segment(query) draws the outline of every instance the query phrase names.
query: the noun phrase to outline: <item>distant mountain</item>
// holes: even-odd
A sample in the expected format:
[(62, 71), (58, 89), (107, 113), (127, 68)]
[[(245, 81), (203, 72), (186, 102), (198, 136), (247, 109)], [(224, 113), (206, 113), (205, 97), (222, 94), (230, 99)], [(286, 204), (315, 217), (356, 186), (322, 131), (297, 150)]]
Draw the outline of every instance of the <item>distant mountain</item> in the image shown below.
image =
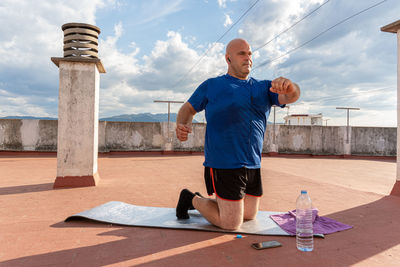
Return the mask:
[(4, 117), (0, 117), (0, 119), (27, 119), (44, 120), (57, 120), (57, 118), (47, 117), (42, 117), (26, 116), (8, 116)]
[[(141, 113), (137, 114), (126, 114), (109, 117), (99, 119), (102, 121), (123, 121), (130, 122), (128, 121), (139, 122), (167, 122), (168, 120), (168, 114), (166, 113), (160, 113), (156, 114), (148, 113)], [(170, 121), (172, 122), (176, 122), (177, 113), (170, 113)], [(194, 123), (198, 122), (195, 120), (193, 120)]]
[[(100, 118), (100, 121), (112, 121), (133, 122), (167, 122), (168, 120), (168, 114), (166, 113), (150, 114), (152, 113), (141, 113), (137, 114), (126, 114), (114, 116), (110, 117)], [(30, 119), (51, 120), (57, 120), (57, 118), (45, 117), (23, 116), (8, 116), (6, 117), (0, 117), (0, 119)], [(172, 122), (176, 122), (177, 113), (170, 113), (170, 121)], [(276, 122), (276, 125), (281, 125), (285, 123), (280, 122), (280, 123)], [(199, 122), (194, 119), (193, 121), (194, 123), (198, 123)], [(273, 122), (268, 121), (268, 124), (273, 124)]]
[[(134, 122), (167, 122), (168, 120), (168, 114), (166, 113), (153, 114), (149, 113), (141, 113), (137, 114), (126, 114), (114, 116), (110, 117), (100, 118), (100, 121), (113, 121)], [(6, 117), (0, 117), (0, 119), (28, 119), (53, 120), (57, 120), (57, 118), (46, 117), (24, 116), (8, 116)], [(170, 113), (170, 121), (172, 122), (176, 122), (177, 113)], [(195, 120), (193, 120), (194, 123), (198, 122)]]

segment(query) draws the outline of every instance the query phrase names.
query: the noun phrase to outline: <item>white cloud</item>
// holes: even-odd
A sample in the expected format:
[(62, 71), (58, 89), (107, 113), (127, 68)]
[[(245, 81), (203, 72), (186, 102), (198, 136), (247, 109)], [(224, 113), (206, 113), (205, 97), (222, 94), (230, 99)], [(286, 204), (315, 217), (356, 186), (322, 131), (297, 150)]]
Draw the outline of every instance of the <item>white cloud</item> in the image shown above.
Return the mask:
[[(223, 54), (225, 46), (221, 43), (204, 45), (203, 51), (208, 51), (200, 61), (202, 54), (189, 47), (189, 43), (184, 41), (180, 33), (172, 31), (168, 32), (165, 40), (158, 40), (149, 54), (138, 60), (137, 55), (140, 48), (134, 45), (131, 52), (125, 53), (119, 50), (117, 44), (123, 33), (123, 26), (121, 22), (115, 26), (114, 34), (101, 41), (101, 51), (107, 51), (107, 54), (100, 55), (107, 72), (102, 78), (102, 82), (100, 94), (100, 116), (115, 115), (124, 111), (124, 113), (157, 112), (165, 113), (166, 109), (158, 104), (153, 104), (153, 100), (157, 99), (186, 101), (196, 87), (204, 80), (220, 72), (226, 68)], [(177, 112), (180, 105), (176, 105), (175, 110), (170, 112)], [(192, 39), (188, 38), (188, 42)]]
[[(115, 84), (101, 93), (100, 102), (100, 114), (102, 117), (122, 114), (142, 113), (146, 112), (157, 113), (166, 113), (167, 109), (167, 106), (155, 103), (152, 102), (157, 99), (166, 100), (180, 100), (184, 101), (189, 96), (184, 93), (177, 93), (170, 90), (156, 90), (148, 91), (141, 89), (129, 84), (125, 81)], [(171, 105), (171, 112), (177, 112), (181, 105), (177, 104), (178, 105)]]
[[(19, 1), (5, 0), (0, 4), (0, 26), (0, 36), (2, 36), (0, 43), (0, 56), (2, 60), (0, 64), (0, 68), (4, 67), (28, 65), (33, 64), (42, 64), (52, 56), (60, 56), (62, 53), (62, 34), (61, 25), (68, 22), (82, 22), (91, 24), (95, 24), (95, 13), (97, 8), (105, 5), (104, 1), (76, 0), (66, 2), (62, 1), (32, 1), (24, 0)], [(12, 25), (12, 27), (5, 27), (5, 25)]]
[(28, 96), (23, 96), (14, 94), (6, 90), (0, 89), (0, 116), (7, 116), (11, 115), (18, 116), (28, 115), (43, 116), (53, 116), (55, 115), (48, 112), (45, 107), (42, 107), (36, 104), (32, 103), (32, 99)]
[[(362, 109), (352, 117), (357, 125), (379, 125), (394, 126), (396, 122), (395, 108), (396, 66), (396, 35), (380, 32), (379, 28), (398, 19), (399, 7), (388, 2), (356, 17), (324, 34), (319, 38), (292, 53), (253, 71), (252, 76), (266, 80), (280, 75), (290, 77), (302, 87), (302, 94), (299, 103), (291, 105), (290, 112), (315, 114), (322, 112), (325, 118), (330, 118), (328, 124), (334, 125), (342, 122), (342, 115), (334, 109), (340, 105), (357, 105)], [(177, 17), (168, 16), (189, 8), (184, 0), (168, 1), (154, 0), (135, 3), (138, 11), (133, 20), (120, 16), (120, 22), (114, 20), (114, 31), (110, 33), (106, 26), (100, 37), (100, 57), (108, 73), (101, 75), (100, 104), (100, 114), (105, 116), (136, 112), (166, 112), (166, 106), (151, 103), (156, 98), (186, 100), (197, 86), (206, 79), (226, 72), (223, 43), (207, 43), (207, 38), (195, 31), (189, 32), (190, 26), (183, 21), (182, 25), (163, 28), (147, 47), (139, 42), (132, 42), (129, 36), (131, 27), (146, 26), (150, 31), (164, 22), (175, 21)], [(61, 25), (68, 22), (80, 22), (96, 24), (96, 12), (100, 9), (120, 9), (132, 6), (127, 2), (110, 0), (32, 1), (20, 1), (2, 0), (0, 4), (0, 103), (0, 115), (28, 115), (55, 116), (57, 111), (58, 69), (49, 59), (55, 56), (62, 56), (62, 35)], [(324, 0), (276, 0), (270, 1), (261, 1), (241, 23), (235, 35), (247, 39), (255, 50), (320, 5)], [(340, 0), (329, 2), (314, 14), (269, 44), (254, 53), (254, 67), (269, 59), (273, 59), (302, 44), (340, 20), (373, 4), (373, 0), (354, 2)], [(226, 9), (231, 0), (220, 0), (216, 2), (222, 10), (217, 10), (216, 20), (225, 23), (225, 27), (233, 24), (230, 16), (246, 9), (248, 2), (238, 2)], [(362, 92), (385, 87), (395, 88), (387, 91)], [(285, 116), (286, 109), (279, 112)], [(226, 15), (221, 21), (221, 12)]]
[(229, 15), (227, 14), (225, 14), (225, 18), (224, 27), (228, 27), (229, 26), (233, 23)]
[(100, 37), (99, 50), (99, 57), (102, 61), (107, 71), (113, 74), (109, 76), (114, 76), (119, 78), (138, 74), (140, 71), (137, 61), (136, 56), (139, 53), (140, 49), (133, 43), (130, 44), (130, 49), (132, 49), (132, 52), (126, 54), (119, 50), (117, 43), (123, 33), (123, 26), (121, 22), (120, 22), (114, 26), (114, 36), (107, 36), (105, 40)]
[(136, 81), (131, 81), (135, 84), (141, 83), (143, 87), (149, 87), (148, 90), (155, 90), (158, 88), (171, 89), (177, 92), (192, 90), (202, 81), (220, 71), (226, 66), (223, 55), (224, 44), (210, 44), (207, 48), (208, 52), (203, 57), (200, 62), (201, 55), (195, 50), (189, 47), (182, 39), (181, 34), (171, 31), (167, 35), (168, 39), (164, 41), (161, 40), (157, 41), (155, 46), (150, 55), (144, 57), (144, 64), (143, 68), (144, 72), (142, 77)]
[(97, 8), (105, 6), (105, 2), (100, 0), (94, 1), (89, 0), (57, 1), (48, 0), (48, 1), (22, 1), (3, 0), (0, 5), (0, 34), (1, 38), (0, 45), (0, 56), (2, 59), (0, 63), (0, 69), (13, 67), (20, 68), (28, 67), (31, 65), (47, 65), (50, 61), (50, 57), (55, 56), (62, 56), (63, 36), (61, 25), (68, 22), (79, 22), (95, 24), (95, 13)]
[(217, 0), (218, 4), (220, 8), (226, 8), (226, 1), (228, 0)]
[[(274, 58), (282, 55), (287, 51), (295, 47), (298, 43), (297, 37), (292, 34), (286, 34), (272, 41), (271, 40), (286, 29), (290, 27), (293, 23), (297, 21), (313, 8), (323, 1), (317, 0), (300, 0), (296, 1), (288, 0), (281, 0), (283, 1), (264, 2), (260, 2), (252, 15), (247, 16), (246, 20), (242, 25), (240, 31), (242, 37), (250, 41), (254, 50), (259, 48), (268, 42), (270, 43), (262, 48), (261, 49), (267, 57)], [(278, 61), (283, 62), (285, 58)], [(266, 10), (268, 10), (268, 15), (266, 14)]]
[(51, 57), (62, 57), (63, 38), (62, 25), (69, 22), (79, 22), (95, 24), (95, 14), (97, 9), (114, 3), (113, 1), (89, 0), (53, 1), (54, 0), (34, 1), (22, 0), (18, 1), (4, 0), (0, 2), (0, 79), (3, 90), (7, 90), (11, 95), (1, 100), (0, 114), (48, 116), (55, 116), (57, 112), (57, 102), (52, 100), (57, 99), (58, 89), (58, 82), (57, 67), (50, 61)]
[[(395, 61), (390, 51), (394, 51), (395, 43), (388, 42), (389, 37), (383, 36), (378, 28), (393, 21), (400, 10), (389, 5), (383, 5), (364, 13), (338, 26), (306, 45), (283, 57), (253, 71), (253, 75), (258, 75), (262, 78), (273, 78), (277, 76), (284, 76), (290, 78), (298, 83), (302, 89), (302, 95), (299, 103), (293, 105), (292, 109), (302, 113), (307, 112), (313, 114), (322, 112), (328, 118), (333, 118), (328, 123), (338, 125), (343, 122), (336, 112), (335, 107), (342, 105), (357, 105), (361, 107), (361, 111), (354, 117), (354, 122), (358, 125), (376, 125), (376, 114), (383, 110), (388, 116), (382, 116), (379, 125), (394, 126), (396, 122), (395, 105), (390, 105), (391, 97), (378, 91), (375, 95), (359, 95), (358, 91), (365, 91), (376, 88), (396, 86)], [(309, 17), (259, 50), (260, 56), (253, 61), (255, 67), (269, 60), (277, 58), (298, 47), (341, 20), (373, 4), (373, 1), (363, 1), (355, 5), (345, 1), (331, 1)], [(247, 17), (241, 26), (241, 37), (249, 40), (254, 50), (266, 43), (320, 5), (322, 1), (285, 1), (260, 2), (258, 8), (253, 15)], [(339, 14), (331, 10), (343, 10)], [(263, 15), (267, 9), (269, 16)], [(344, 95), (348, 97), (339, 97)]]
[(226, 9), (227, 7), (227, 3), (230, 2), (235, 2), (238, 0), (217, 0), (218, 6), (223, 9)]
[(255, 51), (252, 56), (253, 61), (254, 60), (259, 58), (260, 56), (260, 52), (259, 51)]
[(172, 0), (168, 1), (158, 0), (154, 0), (152, 1), (141, 1), (139, 9), (140, 7), (141, 12), (138, 12), (138, 24), (145, 24), (162, 18), (175, 13), (182, 9), (183, 0)]

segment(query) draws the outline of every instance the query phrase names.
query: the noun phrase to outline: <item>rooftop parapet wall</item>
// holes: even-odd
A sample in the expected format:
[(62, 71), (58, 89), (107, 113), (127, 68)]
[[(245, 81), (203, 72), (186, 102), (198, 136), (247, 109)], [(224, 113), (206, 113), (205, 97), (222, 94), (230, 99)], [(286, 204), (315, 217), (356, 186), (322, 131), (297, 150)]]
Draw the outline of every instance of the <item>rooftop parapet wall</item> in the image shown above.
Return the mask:
[(0, 150), (9, 151), (57, 151), (57, 120), (32, 120), (10, 119), (0, 119)]
[(147, 151), (162, 150), (163, 148), (164, 139), (162, 133), (162, 123), (142, 122), (104, 122), (104, 121), (100, 123), (100, 130), (99, 135), (103, 136), (101, 144), (99, 141), (99, 151), (103, 152), (114, 151)]
[(341, 155), (345, 154), (344, 146), (346, 131), (346, 127), (336, 126), (287, 126), (279, 125), (278, 148), (279, 153), (295, 153), (304, 154), (327, 155)]
[[(193, 131), (187, 142), (180, 142), (175, 135), (175, 123), (170, 123), (170, 132), (168, 133), (168, 122), (111, 122), (99, 121), (99, 152), (124, 151), (163, 151), (167, 150), (196, 152), (204, 150), (204, 138), (206, 125), (202, 123), (193, 123)], [(346, 135), (346, 126), (295, 126), (275, 125), (275, 147), (273, 143), (273, 125), (268, 125), (263, 146), (263, 153), (275, 152), (291, 154), (336, 155), (342, 155), (347, 154), (345, 149)], [(57, 152), (57, 120), (36, 120), (0, 119), (0, 151), (42, 151)], [(397, 133), (395, 127), (382, 128), (378, 127), (351, 127), (351, 154), (367, 156), (396, 156), (396, 143)]]
[(371, 154), (377, 156), (396, 155), (396, 149), (397, 135), (396, 128), (382, 127), (352, 127), (351, 136), (351, 140), (353, 140), (351, 144), (351, 148), (352, 154), (357, 155), (367, 155)]

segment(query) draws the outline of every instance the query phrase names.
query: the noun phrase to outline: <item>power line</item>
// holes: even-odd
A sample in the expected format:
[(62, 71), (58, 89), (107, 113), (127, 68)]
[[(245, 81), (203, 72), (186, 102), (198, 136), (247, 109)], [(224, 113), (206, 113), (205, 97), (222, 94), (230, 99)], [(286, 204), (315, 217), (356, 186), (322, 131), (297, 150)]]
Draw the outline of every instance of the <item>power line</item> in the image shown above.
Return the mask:
[(331, 0), (328, 0), (322, 4), (312, 11), (298, 21), (291, 25), (291, 26), (280, 33), (267, 42), (261, 46), (254, 50), (252, 51), (254, 52), (264, 47), (276, 39), (283, 34), (291, 29), (299, 23), (304, 20), (319, 9), (330, 1)]
[(261, 0), (256, 0), (239, 18), (236, 22), (231, 25), (213, 44), (213, 45), (206, 50), (202, 55), (198, 61), (190, 68), (188, 72), (186, 72), (183, 76), (174, 86), (174, 87), (184, 80), (193, 70), (201, 61), (204, 57), (215, 45), (217, 43), (224, 37), (225, 37), (228, 32), (244, 17), (248, 14), (247, 13)]
[(344, 98), (352, 96), (357, 96), (362, 95), (369, 94), (389, 89), (393, 89), (395, 87), (390, 86), (388, 87), (386, 87), (375, 89), (364, 91), (357, 92), (355, 93), (338, 96), (332, 96), (320, 98), (318, 100), (314, 100), (308, 101), (306, 102), (318, 102), (334, 100), (342, 98)]
[(258, 65), (253, 68), (253, 70), (260, 67), (265, 66), (265, 65), (277, 60), (295, 51), (311, 42), (330, 30), (334, 28), (352, 18), (362, 13), (379, 5), (387, 1), (388, 0), (384, 0), (380, 2), (371, 6), (356, 13), (342, 20), (329, 28), (318, 34), (316, 36), (300, 45), (290, 50), (284, 54), (275, 58), (274, 59), (265, 61)]
[[(380, 91), (383, 91), (389, 89), (395, 89), (394, 87), (390, 86), (388, 87), (386, 87), (375, 89), (364, 91), (356, 92), (358, 93), (347, 94), (339, 96), (332, 96), (320, 98), (313, 100), (303, 100), (304, 102), (311, 103), (317, 103), (344, 98), (352, 97), (362, 95), (366, 95)], [(291, 104), (291, 106), (303, 105), (306, 103), (294, 103), (296, 104)]]

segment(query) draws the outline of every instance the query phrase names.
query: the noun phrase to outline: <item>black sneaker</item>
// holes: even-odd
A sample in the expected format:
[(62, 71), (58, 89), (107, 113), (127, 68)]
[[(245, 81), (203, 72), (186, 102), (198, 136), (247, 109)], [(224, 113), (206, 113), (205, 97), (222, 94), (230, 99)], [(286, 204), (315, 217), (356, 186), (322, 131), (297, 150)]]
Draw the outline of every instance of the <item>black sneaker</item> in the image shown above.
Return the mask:
[(189, 219), (188, 211), (190, 207), (194, 207), (192, 205), (192, 200), (195, 195), (190, 191), (187, 189), (183, 189), (180, 194), (179, 200), (176, 209), (176, 215), (178, 219)]

